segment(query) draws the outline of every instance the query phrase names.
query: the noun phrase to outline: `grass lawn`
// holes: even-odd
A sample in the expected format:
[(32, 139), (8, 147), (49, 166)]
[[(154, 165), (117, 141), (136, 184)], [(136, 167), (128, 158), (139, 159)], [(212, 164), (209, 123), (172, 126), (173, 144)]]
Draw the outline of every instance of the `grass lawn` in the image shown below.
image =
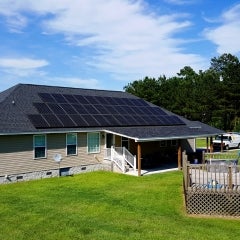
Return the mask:
[(79, 239), (92, 240), (99, 239), (103, 240), (122, 239), (150, 239), (179, 240), (183, 239), (196, 240), (219, 239), (223, 240), (240, 238), (240, 221), (235, 219), (196, 217), (187, 216), (184, 211), (182, 185), (182, 175), (180, 171), (171, 172), (140, 177), (136, 177), (108, 172), (94, 172), (82, 174), (72, 177), (66, 177), (46, 179), (35, 181), (17, 183), (5, 185), (0, 185), (0, 239), (7, 240), (46, 239)]
[(206, 138), (196, 138), (196, 148), (206, 148)]

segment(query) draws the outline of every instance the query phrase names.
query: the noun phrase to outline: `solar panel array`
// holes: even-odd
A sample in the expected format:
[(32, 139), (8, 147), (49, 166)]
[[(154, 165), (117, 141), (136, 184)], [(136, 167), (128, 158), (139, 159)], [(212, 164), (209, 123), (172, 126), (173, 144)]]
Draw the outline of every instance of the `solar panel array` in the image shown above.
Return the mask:
[(119, 126), (149, 126), (180, 125), (185, 124), (177, 116), (169, 115), (160, 108), (155, 106), (150, 105), (142, 99), (128, 98), (93, 96), (74, 95), (50, 93), (39, 93), (39, 97), (41, 98), (42, 102), (33, 103), (38, 113), (38, 114), (27, 115), (36, 128), (50, 128), (73, 127), (96, 127)]

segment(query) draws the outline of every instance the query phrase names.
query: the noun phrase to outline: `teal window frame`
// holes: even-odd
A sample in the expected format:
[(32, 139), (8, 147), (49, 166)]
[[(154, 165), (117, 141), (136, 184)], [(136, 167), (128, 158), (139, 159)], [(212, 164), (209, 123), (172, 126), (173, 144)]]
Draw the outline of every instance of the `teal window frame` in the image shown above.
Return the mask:
[(40, 134), (38, 135), (34, 135), (33, 138), (33, 143), (34, 155), (34, 159), (37, 159), (46, 158), (47, 148), (47, 143), (46, 145), (47, 140), (46, 135), (42, 134), (40, 136)]
[(98, 132), (92, 132), (87, 134), (87, 151), (89, 154), (94, 153), (99, 153), (100, 151), (100, 133)]

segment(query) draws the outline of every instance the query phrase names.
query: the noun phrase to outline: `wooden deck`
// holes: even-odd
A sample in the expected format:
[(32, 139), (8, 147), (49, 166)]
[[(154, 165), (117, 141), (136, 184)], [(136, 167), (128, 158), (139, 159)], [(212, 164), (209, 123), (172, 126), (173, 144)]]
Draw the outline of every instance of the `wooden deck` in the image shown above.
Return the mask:
[(191, 164), (187, 161), (187, 157), (183, 155), (183, 184), (185, 199), (186, 209), (187, 213), (191, 214), (200, 215), (198, 214), (208, 215), (223, 216), (240, 217), (240, 165), (235, 164), (237, 163), (236, 158), (229, 159), (225, 162), (220, 159), (216, 161), (208, 161), (207, 159), (205, 164)]

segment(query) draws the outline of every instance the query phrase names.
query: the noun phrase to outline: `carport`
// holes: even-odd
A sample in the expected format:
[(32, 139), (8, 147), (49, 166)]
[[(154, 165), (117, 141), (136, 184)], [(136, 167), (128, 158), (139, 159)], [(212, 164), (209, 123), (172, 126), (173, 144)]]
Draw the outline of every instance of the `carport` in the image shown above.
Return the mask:
[[(142, 165), (143, 153), (147, 151), (146, 146), (150, 146), (157, 143), (161, 144), (161, 142), (166, 141), (175, 141), (176, 145), (177, 163), (178, 169), (182, 169), (182, 155), (183, 151), (191, 152), (195, 152), (195, 139), (201, 137), (206, 137), (206, 141), (208, 142), (208, 138), (222, 133), (224, 132), (220, 130), (205, 124), (198, 121), (191, 121), (184, 119), (183, 120), (185, 124), (180, 125), (168, 126), (150, 126), (128, 127), (119, 127), (109, 128), (105, 129), (106, 132), (114, 135), (123, 137), (129, 139), (134, 143), (132, 147), (131, 152), (137, 156), (137, 166), (138, 176), (141, 176)], [(146, 145), (146, 143), (150, 143), (150, 145)]]

